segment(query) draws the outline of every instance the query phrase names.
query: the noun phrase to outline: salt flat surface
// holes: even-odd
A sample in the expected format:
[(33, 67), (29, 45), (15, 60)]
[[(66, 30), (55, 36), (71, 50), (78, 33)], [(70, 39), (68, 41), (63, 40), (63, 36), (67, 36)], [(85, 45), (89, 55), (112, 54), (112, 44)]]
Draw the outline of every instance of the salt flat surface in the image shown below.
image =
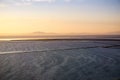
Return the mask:
[(119, 41), (93, 41), (3, 41), (5, 42), (0, 42), (0, 80), (119, 80), (120, 78), (120, 50)]

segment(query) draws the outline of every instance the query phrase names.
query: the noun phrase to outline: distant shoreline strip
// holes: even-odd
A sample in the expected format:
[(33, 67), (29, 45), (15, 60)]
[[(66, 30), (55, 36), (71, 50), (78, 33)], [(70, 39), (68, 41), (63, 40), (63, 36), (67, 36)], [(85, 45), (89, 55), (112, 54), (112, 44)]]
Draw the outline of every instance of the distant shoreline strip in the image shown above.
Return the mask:
[(9, 40), (12, 41), (120, 41), (120, 39), (26, 39), (24, 40)]

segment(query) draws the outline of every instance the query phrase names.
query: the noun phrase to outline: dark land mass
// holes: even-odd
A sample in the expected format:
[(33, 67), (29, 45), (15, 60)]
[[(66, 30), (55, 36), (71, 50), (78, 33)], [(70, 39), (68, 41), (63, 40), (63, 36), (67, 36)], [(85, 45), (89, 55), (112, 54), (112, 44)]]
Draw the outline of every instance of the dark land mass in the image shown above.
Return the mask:
[(13, 41), (120, 41), (120, 39), (26, 39), (24, 40), (10, 40)]

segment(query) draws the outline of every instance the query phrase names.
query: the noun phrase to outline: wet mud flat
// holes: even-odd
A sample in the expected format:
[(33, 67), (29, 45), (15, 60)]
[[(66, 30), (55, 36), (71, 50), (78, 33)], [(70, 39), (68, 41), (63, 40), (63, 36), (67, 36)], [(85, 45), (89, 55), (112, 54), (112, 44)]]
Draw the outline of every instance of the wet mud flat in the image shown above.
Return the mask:
[[(27, 44), (32, 44), (32, 46), (26, 47), (28, 49), (25, 49), (22, 53), (22, 48), (18, 47), (21, 52), (20, 52), (16, 50), (16, 52), (9, 49), (8, 50), (7, 52), (4, 52), (4, 48), (3, 50), (2, 48), (3, 52), (0, 52), (0, 80), (120, 80), (120, 51), (118, 42), (94, 42), (82, 42), (76, 41), (78, 42), (59, 42), (50, 42), (43, 44), (42, 43), (44, 42), (35, 42), (31, 43), (28, 42)], [(16, 44), (19, 46), (24, 43), (26, 46), (26, 41), (21, 43), (15, 42), (15, 44)], [(34, 49), (30, 51), (29, 48), (33, 48), (33, 45), (36, 47), (36, 45), (38, 49), (35, 50), (35, 48)], [(14, 46), (14, 42), (12, 42), (7, 43), (3, 43), (11, 46), (12, 43)], [(37, 45), (37, 44), (40, 45), (40, 44), (46, 48), (47, 49), (44, 49), (39, 46), (39, 49)], [(52, 43), (53, 45), (51, 49), (49, 46), (47, 45)], [(53, 47), (56, 45), (61, 47)], [(71, 43), (73, 45), (67, 45)], [(5, 46), (2, 47), (6, 47), (6, 51), (7, 49), (7, 47)], [(11, 53), (7, 53), (8, 51)], [(81, 45), (83, 46), (78, 46)], [(24, 49), (25, 45), (23, 48)]]

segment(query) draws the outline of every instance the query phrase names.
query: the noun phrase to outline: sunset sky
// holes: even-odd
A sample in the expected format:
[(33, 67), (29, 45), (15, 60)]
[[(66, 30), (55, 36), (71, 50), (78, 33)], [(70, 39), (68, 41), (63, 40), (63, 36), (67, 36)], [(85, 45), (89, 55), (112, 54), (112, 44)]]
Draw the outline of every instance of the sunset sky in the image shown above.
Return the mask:
[(0, 0), (0, 36), (13, 35), (22, 35), (27, 34), (29, 37), (29, 35), (40, 34), (55, 34), (53, 33), (60, 34), (93, 34), (91, 35), (96, 34), (120, 34), (120, 0)]

